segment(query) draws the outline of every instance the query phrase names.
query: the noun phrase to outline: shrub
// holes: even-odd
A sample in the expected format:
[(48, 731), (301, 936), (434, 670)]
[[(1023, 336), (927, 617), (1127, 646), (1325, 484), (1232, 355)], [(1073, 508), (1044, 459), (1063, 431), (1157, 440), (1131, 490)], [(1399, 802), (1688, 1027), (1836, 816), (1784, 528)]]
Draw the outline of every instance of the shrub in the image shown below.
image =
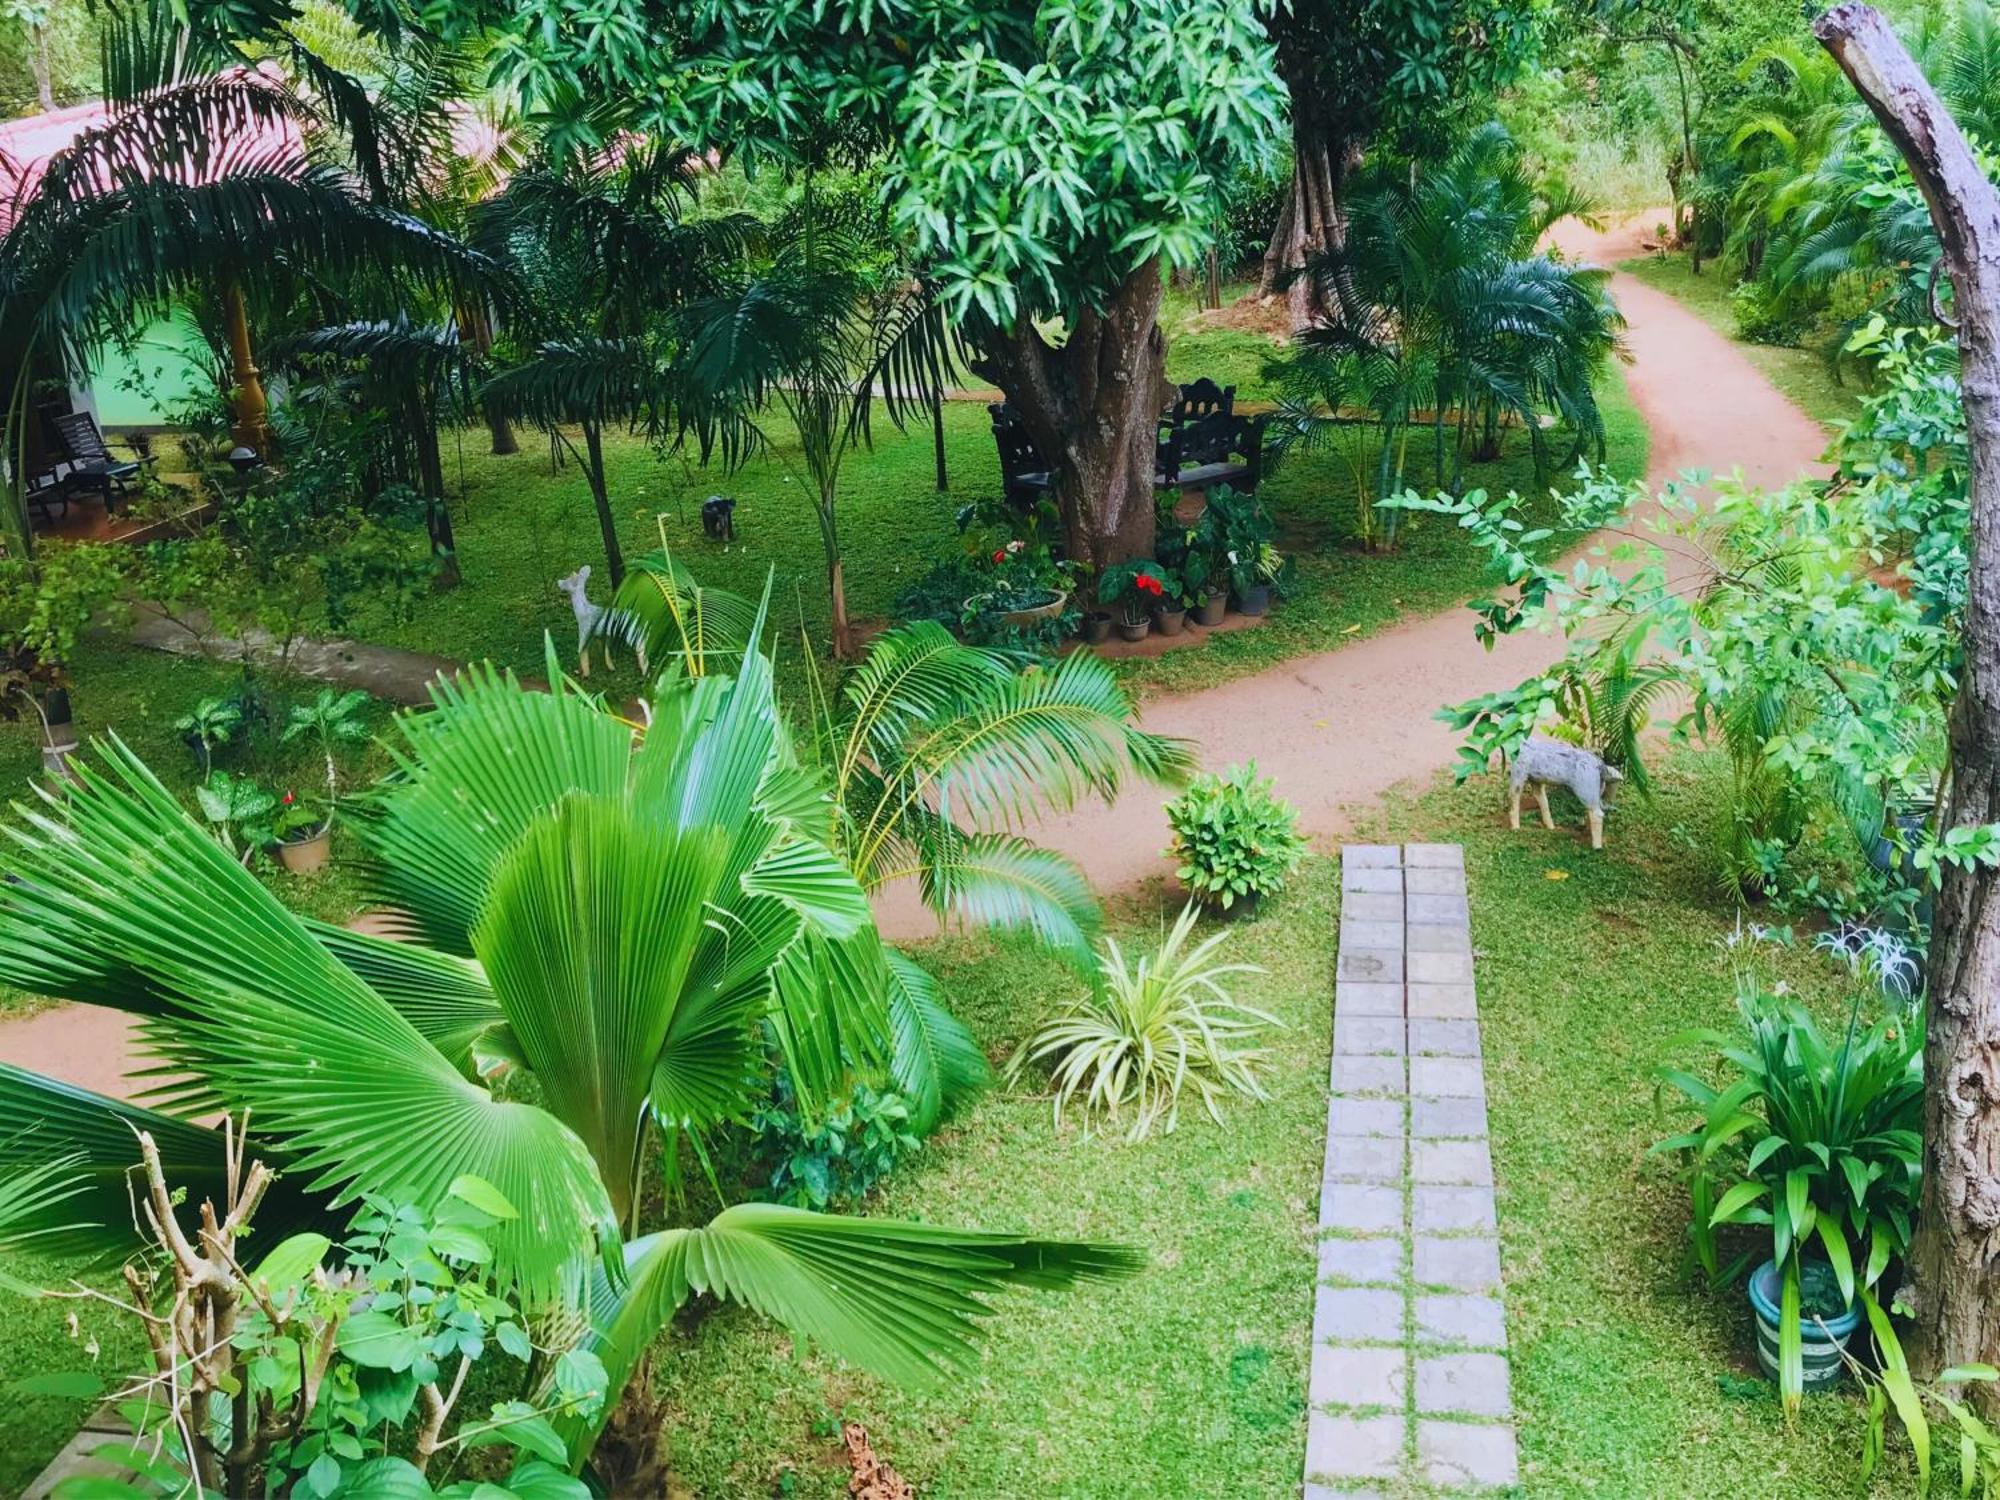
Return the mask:
[(1218, 932), (1185, 952), (1199, 909), (1190, 902), (1156, 952), (1130, 965), (1114, 940), (1106, 939), (1097, 988), (1034, 1031), (1015, 1055), (1007, 1074), (1012, 1083), (1029, 1062), (1050, 1062), (1055, 1093), (1054, 1116), (1059, 1125), (1064, 1107), (1080, 1097), (1085, 1109), (1117, 1122), (1128, 1106), (1134, 1110), (1127, 1140), (1143, 1139), (1162, 1120), (1168, 1134), (1176, 1128), (1181, 1092), (1192, 1086), (1211, 1118), (1220, 1123), (1219, 1101), (1227, 1093), (1265, 1099), (1259, 1075), (1268, 1059), (1264, 1049), (1250, 1044), (1262, 1027), (1279, 1024), (1271, 1015), (1236, 1002), (1222, 983), (1231, 976), (1266, 972), (1255, 966), (1211, 961), (1226, 934)]
[(850, 1205), (864, 1197), (904, 1156), (918, 1149), (921, 1143), (912, 1130), (909, 1104), (898, 1094), (857, 1083), (848, 1098), (835, 1102), (819, 1120), (810, 1119), (800, 1111), (787, 1075), (781, 1070), (776, 1077), (771, 1101), (753, 1113), (748, 1124), (753, 1149), (768, 1166), (769, 1198), (790, 1206), (823, 1211), (834, 1205)]
[(1296, 809), (1273, 794), (1269, 778), (1258, 778), (1254, 761), (1196, 778), (1180, 796), (1166, 806), (1175, 841), (1169, 853), (1180, 862), (1176, 875), (1198, 900), (1224, 909), (1280, 891), (1306, 851), (1306, 843), (1296, 832)]
[[(1801, 1389), (1800, 1309), (1807, 1265), (1821, 1259), (1832, 1269), (1842, 1309), (1879, 1281), (1891, 1260), (1906, 1251), (1920, 1192), (1924, 1029), (1920, 1013), (1898, 1007), (1864, 1028), (1857, 995), (1840, 1036), (1830, 1039), (1797, 1001), (1752, 992), (1738, 1000), (1744, 1026), (1739, 1036), (1704, 1030), (1684, 1034), (1677, 1042), (1715, 1048), (1731, 1063), (1731, 1076), (1719, 1089), (1680, 1069), (1661, 1069), (1661, 1083), (1684, 1094), (1703, 1117), (1695, 1128), (1657, 1143), (1653, 1151), (1684, 1153), (1692, 1203), (1692, 1253), (1713, 1283), (1735, 1280), (1759, 1257), (1754, 1247), (1723, 1266), (1718, 1231), (1729, 1225), (1771, 1226), (1770, 1254), (1785, 1277), (1780, 1344), (1780, 1386), (1788, 1406), (1797, 1404)], [(1819, 1252), (1808, 1260), (1807, 1249), (1817, 1239)]]

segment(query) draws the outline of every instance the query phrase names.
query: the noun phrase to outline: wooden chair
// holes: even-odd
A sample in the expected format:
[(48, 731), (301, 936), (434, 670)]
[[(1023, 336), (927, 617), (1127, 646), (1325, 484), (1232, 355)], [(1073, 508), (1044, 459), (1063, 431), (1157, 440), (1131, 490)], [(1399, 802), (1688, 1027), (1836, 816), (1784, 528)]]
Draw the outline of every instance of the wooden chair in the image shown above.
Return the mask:
[(1156, 485), (1161, 488), (1204, 489), (1226, 484), (1243, 493), (1254, 493), (1261, 477), (1261, 450), (1266, 418), (1241, 416), (1217, 410), (1170, 429), (1162, 443)]
[(1041, 498), (1054, 490), (1050, 466), (1042, 457), (1016, 414), (1004, 402), (987, 406), (1002, 470), (1004, 497), (1022, 511), (1031, 511)]
[(1232, 416), (1236, 386), (1221, 387), (1205, 377), (1176, 388), (1176, 394), (1168, 409), (1167, 421), (1174, 427), (1183, 427), (1196, 420), (1215, 415)]
[(49, 419), (53, 434), (52, 457), (67, 467), (60, 480), (67, 494), (95, 492), (102, 495), (107, 513), (116, 512), (115, 498), (126, 496), (143, 463), (118, 459), (111, 453), (93, 415), (86, 410), (52, 414)]

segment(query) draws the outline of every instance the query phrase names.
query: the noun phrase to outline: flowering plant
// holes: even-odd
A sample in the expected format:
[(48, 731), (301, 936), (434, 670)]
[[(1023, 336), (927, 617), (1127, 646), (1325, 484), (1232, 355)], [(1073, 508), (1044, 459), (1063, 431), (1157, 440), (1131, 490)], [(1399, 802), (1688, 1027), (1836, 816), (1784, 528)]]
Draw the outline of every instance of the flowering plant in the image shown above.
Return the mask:
[(1156, 561), (1146, 559), (1119, 563), (1105, 570), (1098, 582), (1098, 600), (1103, 604), (1123, 603), (1125, 619), (1135, 622), (1145, 617), (1146, 611), (1167, 601), (1170, 578)]
[(327, 818), (327, 811), (312, 800), (301, 798), (288, 789), (281, 797), (273, 821), (273, 834), (278, 841), (287, 841), (297, 836), (314, 834)]

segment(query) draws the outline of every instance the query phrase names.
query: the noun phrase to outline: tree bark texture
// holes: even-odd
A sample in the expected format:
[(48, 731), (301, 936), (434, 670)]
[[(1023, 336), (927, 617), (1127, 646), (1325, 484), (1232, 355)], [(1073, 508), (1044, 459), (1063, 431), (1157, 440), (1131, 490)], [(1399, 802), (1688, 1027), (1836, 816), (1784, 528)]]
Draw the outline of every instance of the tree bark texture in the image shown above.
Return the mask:
[(606, 555), (608, 580), (614, 590), (623, 583), (625, 566), (615, 515), (610, 504), (599, 423), (587, 420), (582, 425), (585, 440), (587, 477)]
[(1266, 250), (1261, 285), (1262, 296), (1283, 296), (1293, 331), (1309, 326), (1326, 312), (1324, 300), (1305, 278), (1287, 276), (1313, 256), (1344, 245), (1347, 226), (1341, 195), (1346, 177), (1359, 162), (1360, 146), (1311, 109), (1299, 107), (1302, 93), (1294, 87), (1293, 168), (1289, 189)]
[(1010, 333), (992, 335), (971, 367), (1000, 387), (1052, 470), (1068, 556), (1099, 571), (1118, 562), (1154, 555), (1154, 489), (1161, 415), (1171, 393), (1165, 373), (1165, 337), (1158, 323), (1163, 287), (1158, 264), (1150, 262), (1127, 278), (1103, 310), (1077, 314), (1061, 347), (1049, 344), (1025, 317)]
[[(1970, 452), (1970, 571), (1962, 635), (1963, 667), (1951, 725), (1951, 785), (1945, 828), (2000, 823), (2000, 199), (1941, 101), (1882, 16), (1866, 4), (1849, 3), (1820, 15), (1813, 29), (1903, 155), (1929, 207), (1953, 286)], [(1937, 901), (1930, 952), (1923, 1200), (1911, 1256), (1917, 1324), (1910, 1346), (1911, 1362), (1925, 1375), (1959, 1363), (2000, 1361), (2000, 1282), (1993, 1270), (2000, 1247), (2000, 925), (1999, 872), (1948, 866)]]

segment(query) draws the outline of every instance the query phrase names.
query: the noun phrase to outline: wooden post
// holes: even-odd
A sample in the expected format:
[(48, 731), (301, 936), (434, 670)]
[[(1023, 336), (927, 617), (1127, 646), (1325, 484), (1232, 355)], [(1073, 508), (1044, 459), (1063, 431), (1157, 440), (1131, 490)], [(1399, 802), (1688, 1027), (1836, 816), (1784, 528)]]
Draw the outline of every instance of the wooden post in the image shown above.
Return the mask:
[(934, 444), (935, 489), (940, 492), (946, 492), (949, 488), (943, 414), (944, 408), (941, 389), (932, 392), (931, 410)]
[(230, 435), (236, 444), (250, 448), (262, 456), (268, 457), (268, 403), (260, 372), (254, 363), (245, 301), (240, 283), (232, 278), (223, 289), (224, 311), (232, 361), (232, 391), (233, 419)]
[[(1882, 15), (1863, 3), (1849, 3), (1820, 15), (1813, 29), (1903, 156), (1929, 208), (1952, 284), (1969, 446), (1970, 564), (1962, 631), (1963, 666), (1950, 729), (1951, 781), (1945, 828), (2000, 823), (2000, 199), (1955, 122)], [(1923, 1199), (1910, 1260), (1916, 1325), (1909, 1352), (1920, 1373), (1932, 1375), (1954, 1364), (2000, 1361), (2000, 1275), (1993, 1269), (2000, 1246), (2000, 898), (2000, 871), (1947, 866), (1939, 893), (1930, 948)]]

